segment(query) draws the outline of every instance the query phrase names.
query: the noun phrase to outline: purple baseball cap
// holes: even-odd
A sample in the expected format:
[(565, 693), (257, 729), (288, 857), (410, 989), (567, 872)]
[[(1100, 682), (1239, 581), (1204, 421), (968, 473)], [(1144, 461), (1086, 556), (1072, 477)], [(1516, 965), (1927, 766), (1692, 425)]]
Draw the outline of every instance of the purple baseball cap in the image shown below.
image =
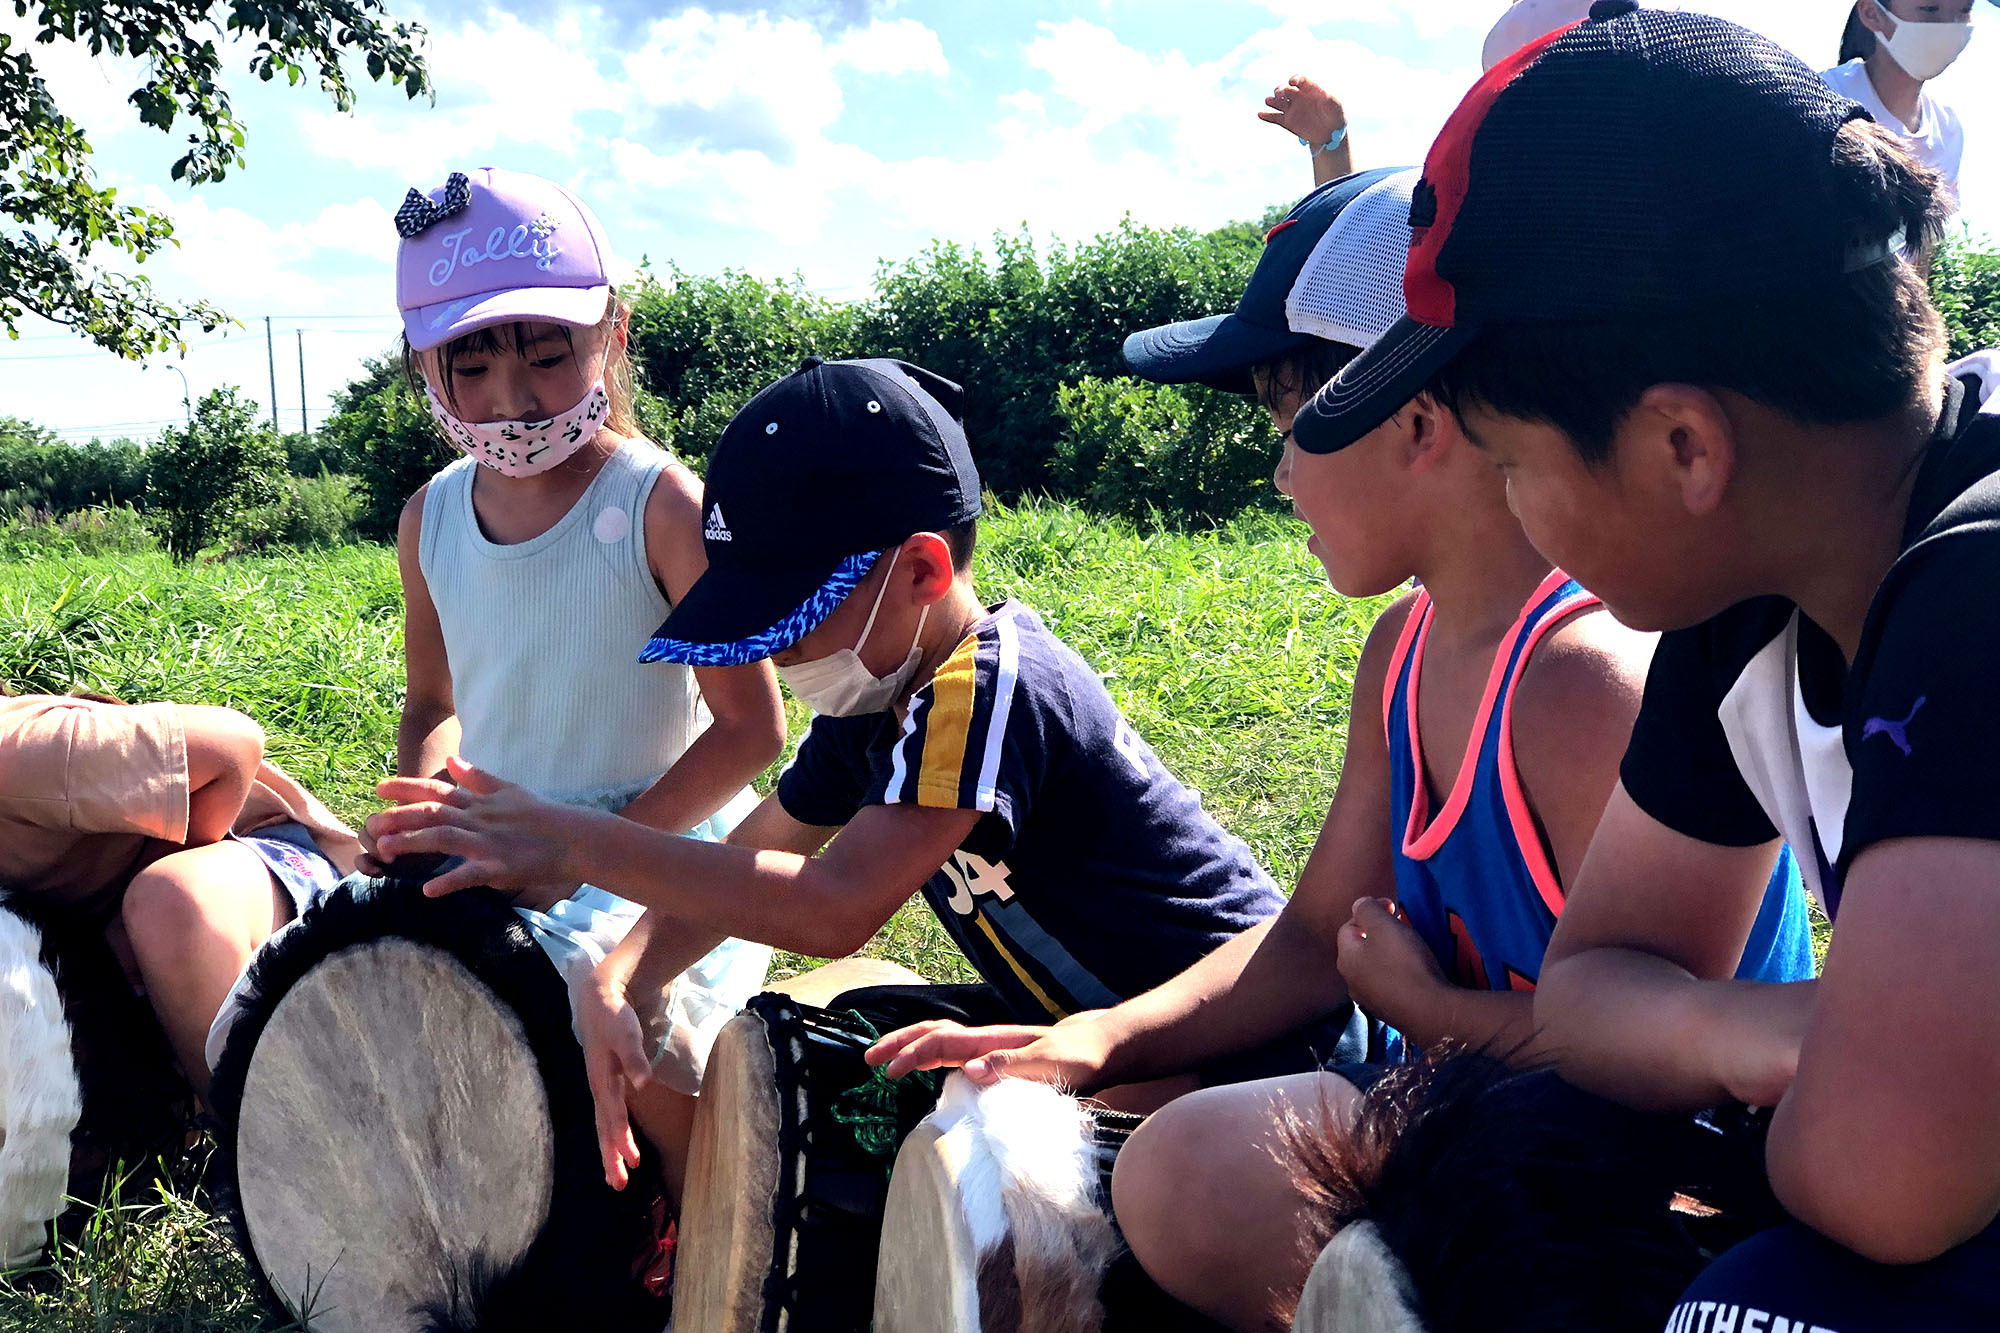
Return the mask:
[(489, 167), (451, 175), (445, 186), (426, 195), (412, 188), (395, 216), (402, 242), (398, 254), (397, 299), (409, 344), (421, 352), (483, 327), (515, 321), (548, 321), (578, 326), (594, 326), (605, 316), (612, 289), (607, 270), (611, 252), (601, 226), (590, 210), (559, 184), (533, 175)]

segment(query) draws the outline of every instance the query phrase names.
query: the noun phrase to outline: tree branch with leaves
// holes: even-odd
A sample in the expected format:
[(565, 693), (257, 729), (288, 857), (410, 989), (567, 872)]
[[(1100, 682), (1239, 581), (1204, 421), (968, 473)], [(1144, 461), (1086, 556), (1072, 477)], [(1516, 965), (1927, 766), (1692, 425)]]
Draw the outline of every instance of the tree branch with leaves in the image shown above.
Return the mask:
[[(171, 167), (172, 179), (199, 186), (245, 164), (246, 135), (222, 83), (222, 50), (232, 43), (249, 45), (248, 70), (266, 83), (281, 78), (293, 86), (313, 77), (339, 110), (352, 110), (355, 95), (347, 63), (359, 62), (371, 80), (401, 87), (410, 98), (431, 94), (421, 26), (392, 20), (379, 0), (13, 0), (15, 15), (35, 24), (34, 44), (75, 43), (96, 56), (108, 53), (145, 61), (145, 80), (128, 96), (141, 122), (164, 132), (188, 124), (187, 146)], [(174, 302), (157, 294), (148, 279), (105, 268), (96, 257), (105, 248), (141, 262), (175, 242), (169, 217), (119, 200), (115, 189), (96, 184), (89, 144), (80, 126), (61, 111), (22, 40), (0, 32), (0, 325), (17, 338), (19, 319), (30, 312), (73, 329), (123, 357), (186, 349), (183, 328), (216, 329), (229, 317), (207, 301)]]

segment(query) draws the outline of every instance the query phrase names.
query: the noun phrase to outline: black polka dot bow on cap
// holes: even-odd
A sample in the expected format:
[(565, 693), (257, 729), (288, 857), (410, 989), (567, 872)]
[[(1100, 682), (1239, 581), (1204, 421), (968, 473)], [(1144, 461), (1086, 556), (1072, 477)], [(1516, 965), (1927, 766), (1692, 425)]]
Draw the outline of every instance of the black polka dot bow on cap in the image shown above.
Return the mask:
[(470, 181), (463, 172), (453, 172), (446, 181), (443, 201), (435, 202), (413, 187), (409, 190), (403, 203), (394, 217), (399, 235), (405, 239), (413, 238), (440, 221), (464, 211), (470, 205)]

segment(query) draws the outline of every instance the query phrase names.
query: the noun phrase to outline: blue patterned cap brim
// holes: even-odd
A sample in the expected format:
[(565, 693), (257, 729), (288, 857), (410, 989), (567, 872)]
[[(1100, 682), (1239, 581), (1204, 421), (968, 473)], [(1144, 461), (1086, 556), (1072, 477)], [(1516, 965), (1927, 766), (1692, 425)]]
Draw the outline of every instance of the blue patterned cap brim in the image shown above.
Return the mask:
[(639, 655), (640, 663), (671, 663), (705, 667), (736, 666), (763, 660), (795, 644), (825, 620), (872, 569), (882, 552), (870, 552), (844, 558), (827, 581), (800, 605), (763, 632), (729, 642), (707, 643), (653, 636)]

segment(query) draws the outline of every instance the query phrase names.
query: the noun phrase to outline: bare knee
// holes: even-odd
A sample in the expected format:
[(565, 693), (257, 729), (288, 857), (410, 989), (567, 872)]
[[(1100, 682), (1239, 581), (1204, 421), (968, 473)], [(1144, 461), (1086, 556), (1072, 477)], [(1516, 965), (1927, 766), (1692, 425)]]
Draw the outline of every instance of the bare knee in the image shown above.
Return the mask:
[(121, 906), (121, 917), (134, 952), (143, 958), (172, 959), (193, 944), (224, 941), (235, 947), (255, 947), (273, 926), (273, 889), (268, 872), (254, 854), (237, 844), (226, 843), (174, 853), (152, 864), (131, 880)]
[(185, 853), (167, 857), (137, 874), (128, 886), (121, 907), (121, 916), (135, 952), (156, 953), (190, 940), (206, 928), (207, 911), (201, 900), (198, 878), (186, 868), (174, 865)]
[(1226, 1258), (1225, 1207), (1217, 1206), (1228, 1187), (1228, 1154), (1218, 1154), (1217, 1125), (1204, 1098), (1197, 1094), (1177, 1099), (1149, 1117), (1131, 1137), (1115, 1164), (1112, 1186), (1114, 1212), (1136, 1258), (1160, 1286), (1183, 1299), (1206, 1279), (1209, 1266)]

